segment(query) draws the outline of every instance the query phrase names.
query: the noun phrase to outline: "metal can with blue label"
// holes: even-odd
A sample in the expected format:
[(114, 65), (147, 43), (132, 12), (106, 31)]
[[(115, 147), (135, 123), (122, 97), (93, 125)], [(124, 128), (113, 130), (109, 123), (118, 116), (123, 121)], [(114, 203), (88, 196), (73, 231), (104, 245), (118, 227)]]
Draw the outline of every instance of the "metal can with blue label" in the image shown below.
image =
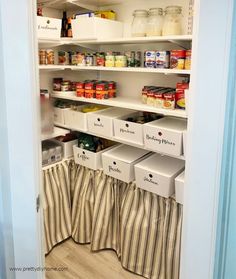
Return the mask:
[(145, 51), (144, 56), (144, 67), (151, 68), (155, 68), (156, 66), (156, 51)]

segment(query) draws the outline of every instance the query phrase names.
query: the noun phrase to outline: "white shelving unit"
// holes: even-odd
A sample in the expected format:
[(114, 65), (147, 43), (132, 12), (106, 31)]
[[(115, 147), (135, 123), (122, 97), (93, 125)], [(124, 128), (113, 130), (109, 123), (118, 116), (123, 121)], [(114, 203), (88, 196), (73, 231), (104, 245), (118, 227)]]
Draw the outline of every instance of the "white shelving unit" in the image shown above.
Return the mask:
[(168, 116), (173, 116), (183, 118), (187, 118), (187, 114), (185, 110), (177, 109), (172, 110), (156, 108), (148, 105), (142, 104), (140, 98), (135, 99), (131, 98), (119, 97), (101, 100), (96, 99), (92, 98), (92, 99), (81, 97), (77, 97), (74, 92), (66, 93), (68, 92), (58, 92), (54, 91), (50, 96), (54, 98), (70, 100), (88, 103), (107, 105), (108, 106), (124, 108), (131, 109), (139, 111), (143, 111), (156, 113)]
[(67, 129), (56, 127), (54, 127), (54, 130), (52, 134), (43, 134), (41, 135), (41, 139), (42, 141), (54, 138), (60, 136), (65, 135), (70, 131)]
[(142, 73), (146, 73), (167, 74), (173, 74), (186, 75), (190, 75), (192, 71), (188, 70), (170, 69), (162, 69), (150, 68), (136, 67), (138, 68), (130, 67), (112, 67), (92, 66), (81, 66), (61, 65), (40, 65), (38, 69), (43, 70), (58, 71), (68, 69), (76, 71), (104, 71), (121, 72)]

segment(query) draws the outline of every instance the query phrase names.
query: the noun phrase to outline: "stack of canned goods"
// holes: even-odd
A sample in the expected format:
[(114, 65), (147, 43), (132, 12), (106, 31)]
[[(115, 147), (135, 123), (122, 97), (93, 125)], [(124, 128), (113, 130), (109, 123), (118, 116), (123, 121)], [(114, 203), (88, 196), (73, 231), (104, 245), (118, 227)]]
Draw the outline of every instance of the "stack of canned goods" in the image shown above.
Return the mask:
[(76, 93), (78, 97), (92, 98), (101, 99), (107, 99), (116, 97), (116, 82), (112, 81), (108, 81), (90, 80), (86, 80), (82, 82), (77, 82), (76, 87)]
[(139, 51), (128, 51), (124, 53), (116, 52), (110, 52), (112, 51), (107, 52), (85, 53), (70, 51), (71, 52), (63, 51), (58, 51), (58, 64), (61, 65), (67, 65), (90, 66), (113, 67), (141, 67), (141, 52)]
[(191, 67), (191, 50), (180, 50), (162, 51), (158, 51), (152, 50), (150, 51), (145, 51), (144, 56), (144, 67), (148, 68), (177, 69), (185, 69), (189, 70)]
[(144, 86), (144, 88), (142, 90), (142, 102), (145, 104), (156, 107), (157, 108), (171, 109), (175, 109), (175, 88), (162, 87), (152, 86)]
[(39, 64), (42, 65), (50, 65), (54, 64), (55, 60), (54, 62), (54, 51), (51, 49), (40, 49), (39, 52)]

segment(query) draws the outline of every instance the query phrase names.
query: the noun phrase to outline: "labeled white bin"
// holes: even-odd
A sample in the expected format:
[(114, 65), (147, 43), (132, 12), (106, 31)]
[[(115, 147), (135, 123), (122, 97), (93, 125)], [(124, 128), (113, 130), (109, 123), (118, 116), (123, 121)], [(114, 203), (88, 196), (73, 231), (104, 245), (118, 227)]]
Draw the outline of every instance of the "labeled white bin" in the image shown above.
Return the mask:
[(37, 33), (38, 39), (60, 39), (61, 35), (62, 20), (60, 19), (51, 18), (47, 17), (37, 16)]
[(125, 145), (121, 145), (117, 147), (102, 154), (102, 161), (103, 165), (104, 173), (110, 176), (125, 182), (128, 183), (134, 180), (134, 165), (144, 159), (148, 156), (149, 152), (145, 150)]
[[(119, 119), (114, 119), (114, 137), (122, 140), (136, 144), (142, 145), (144, 144), (143, 127), (144, 124), (140, 124), (138, 123), (127, 121), (127, 116)], [(139, 114), (136, 112), (133, 113), (128, 116), (129, 117), (135, 117)]]
[(69, 108), (61, 108), (55, 107), (53, 108), (54, 114), (54, 124), (58, 125), (56, 124), (61, 125), (59, 124), (65, 125), (65, 119), (64, 112), (67, 110), (69, 110)]
[(64, 159), (68, 159), (74, 156), (73, 150), (73, 146), (78, 144), (78, 140), (77, 139), (75, 140), (70, 141), (66, 142), (62, 142), (56, 139), (53, 140), (53, 141), (62, 146), (63, 152), (63, 157)]
[(107, 151), (115, 147), (113, 146), (112, 146), (99, 152), (93, 152), (80, 148), (75, 145), (73, 146), (74, 156), (75, 163), (86, 167), (95, 170), (97, 170), (102, 168), (102, 154)]
[(155, 154), (135, 165), (135, 175), (136, 183), (137, 187), (156, 194), (163, 197), (167, 198), (173, 195), (175, 191), (175, 179), (183, 170), (185, 166), (185, 162), (182, 160), (165, 156), (159, 154)]
[(114, 119), (124, 116), (128, 116), (131, 112), (132, 111), (128, 109), (116, 108), (109, 108), (104, 110), (95, 112), (88, 115), (88, 129), (89, 131), (100, 135), (112, 137), (114, 135), (113, 122)]
[(184, 190), (185, 176), (185, 172), (182, 172), (179, 176), (175, 178), (175, 196), (176, 202), (182, 204), (183, 206), (184, 202)]
[(187, 122), (185, 119), (181, 119), (170, 117), (165, 117), (158, 120), (153, 121), (143, 125), (144, 131), (144, 143), (145, 147), (154, 151), (170, 155), (179, 156), (183, 154), (183, 131), (187, 129)]
[(80, 17), (77, 19), (72, 20), (72, 25), (73, 37), (74, 39), (85, 40), (99, 40), (106, 39), (119, 38), (123, 37), (123, 23), (121, 22), (107, 19), (95, 17)]
[[(78, 106), (78, 111), (77, 111), (70, 109), (64, 111), (65, 123), (65, 125), (72, 129), (78, 130), (81, 131), (87, 131), (87, 117), (88, 115), (94, 113), (92, 112), (82, 112), (83, 107), (87, 107), (87, 105), (80, 105), (82, 106)], [(101, 110), (103, 109), (102, 107)]]

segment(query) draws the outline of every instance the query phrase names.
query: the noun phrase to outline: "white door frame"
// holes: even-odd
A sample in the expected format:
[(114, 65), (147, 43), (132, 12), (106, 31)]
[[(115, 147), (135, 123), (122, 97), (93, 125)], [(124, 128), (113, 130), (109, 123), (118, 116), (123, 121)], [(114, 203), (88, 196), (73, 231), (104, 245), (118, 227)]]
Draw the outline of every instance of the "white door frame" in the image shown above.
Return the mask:
[[(222, 148), (228, 64), (233, 0), (196, 0), (196, 12), (201, 16), (201, 22), (196, 17), (194, 29), (199, 39), (194, 41), (193, 50), (194, 54), (190, 100), (191, 105), (189, 121), (190, 131), (188, 137), (186, 165), (187, 169), (183, 232), (183, 241), (181, 267), (181, 279), (207, 279), (213, 277), (213, 273), (216, 222), (221, 158)], [(37, 56), (37, 40), (35, 36), (35, 0), (1, 0), (0, 4), (1, 18), (1, 29), (3, 41), (4, 64), (2, 65), (5, 75), (0, 77), (5, 84), (6, 114), (7, 118), (10, 180), (9, 185), (11, 191), (14, 256), (16, 267), (25, 266), (39, 266), (43, 264), (43, 258), (41, 236), (42, 226), (39, 216), (35, 210), (35, 199), (39, 192), (40, 178), (40, 144), (38, 74), (36, 62)], [(24, 279), (43, 278), (44, 274), (28, 272), (23, 273), (17, 272), (15, 278)]]
[[(42, 272), (38, 272), (26, 270), (28, 268), (36, 268), (42, 266), (42, 229), (40, 214), (36, 212), (36, 198), (38, 195), (41, 176), (40, 151), (40, 134), (39, 101), (37, 63), (37, 41), (35, 29), (36, 0), (0, 0), (0, 30), (2, 41), (0, 49), (3, 60), (0, 66), (1, 94), (4, 103), (0, 103), (0, 108), (6, 120), (3, 132), (3, 136), (7, 141), (4, 146), (8, 152), (0, 155), (1, 166), (5, 164), (5, 168), (0, 170), (2, 177), (9, 176), (1, 183), (3, 194), (4, 195), (10, 192), (11, 208), (3, 208), (5, 216), (11, 214), (12, 224), (12, 231), (8, 231), (8, 235), (12, 240), (14, 249), (10, 254), (12, 255), (10, 259), (14, 266), (9, 265), (6, 261), (7, 278), (26, 279), (31, 279), (42, 278)], [(13, 272), (8, 269), (14, 267), (22, 270)], [(8, 241), (4, 240), (5, 247)], [(12, 250), (10, 246), (6, 248)], [(8, 228), (2, 228), (6, 231)]]

